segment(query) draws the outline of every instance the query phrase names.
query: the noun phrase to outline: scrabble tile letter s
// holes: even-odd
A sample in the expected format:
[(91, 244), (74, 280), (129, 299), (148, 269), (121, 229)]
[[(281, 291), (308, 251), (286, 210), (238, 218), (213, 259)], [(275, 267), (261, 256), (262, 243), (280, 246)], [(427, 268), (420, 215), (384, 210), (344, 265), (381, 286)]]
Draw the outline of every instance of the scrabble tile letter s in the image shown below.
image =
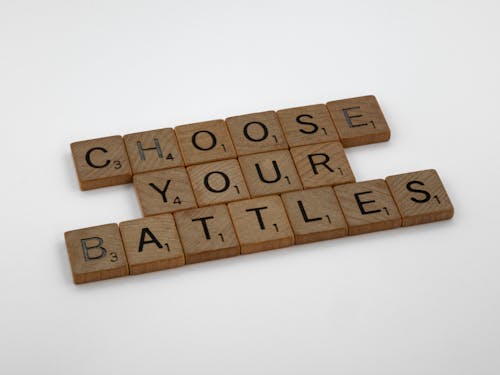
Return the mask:
[(436, 171), (431, 169), (386, 177), (386, 181), (400, 211), (403, 218), (403, 226), (407, 226), (432, 222), (442, 220), (450, 219), (454, 213), (454, 208), (440, 179)]
[(129, 183), (132, 179), (132, 173), (122, 137), (120, 136), (107, 137), (71, 143), (71, 150), (81, 190), (88, 190), (103, 187)]

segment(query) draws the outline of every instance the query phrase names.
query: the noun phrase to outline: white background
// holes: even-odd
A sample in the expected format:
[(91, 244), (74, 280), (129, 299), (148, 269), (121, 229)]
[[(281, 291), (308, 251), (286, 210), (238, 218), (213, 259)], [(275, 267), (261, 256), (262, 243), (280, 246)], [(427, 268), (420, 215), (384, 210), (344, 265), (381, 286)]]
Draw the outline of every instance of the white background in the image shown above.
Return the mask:
[[(499, 198), (500, 10), (498, 1), (309, 1), (299, 2), (180, 1), (0, 1), (0, 106), (1, 152), (0, 373), (5, 374), (411, 374), (500, 374), (500, 293)], [(393, 133), (390, 142), (346, 150), (358, 181), (427, 168), (437, 169), (456, 208), (455, 218), (451, 221), (322, 242), (153, 273), (78, 286), (73, 284), (63, 239), (63, 231), (142, 216), (131, 185), (80, 192), (68, 145), (73, 141), (177, 125), (259, 111), (318, 103), (365, 94), (377, 95)]]

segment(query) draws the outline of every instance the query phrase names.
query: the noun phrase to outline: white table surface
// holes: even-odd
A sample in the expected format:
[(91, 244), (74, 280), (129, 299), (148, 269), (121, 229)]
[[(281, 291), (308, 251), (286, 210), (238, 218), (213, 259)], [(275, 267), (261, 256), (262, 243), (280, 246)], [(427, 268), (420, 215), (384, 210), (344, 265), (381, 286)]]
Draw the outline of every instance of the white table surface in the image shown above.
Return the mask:
[[(500, 12), (499, 1), (248, 1), (0, 1), (0, 103), (1, 155), (0, 374), (385, 374), (500, 374), (500, 200), (499, 196)], [(346, 150), (358, 181), (427, 168), (437, 169), (456, 208), (455, 218), (451, 221), (322, 242), (153, 273), (78, 286), (73, 285), (63, 237), (66, 230), (141, 217), (132, 185), (80, 192), (68, 145), (73, 141), (177, 125), (259, 111), (318, 103), (367, 94), (376, 94), (393, 133), (390, 142)]]

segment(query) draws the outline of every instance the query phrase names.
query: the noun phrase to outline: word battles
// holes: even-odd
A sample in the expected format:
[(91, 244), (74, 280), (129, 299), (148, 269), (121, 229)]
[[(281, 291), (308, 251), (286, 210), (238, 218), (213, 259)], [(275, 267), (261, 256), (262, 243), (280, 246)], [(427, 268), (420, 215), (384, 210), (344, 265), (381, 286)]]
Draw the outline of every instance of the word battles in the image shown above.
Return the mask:
[(390, 138), (390, 131), (376, 98), (372, 95), (308, 106), (256, 113), (162, 129), (71, 143), (72, 154), (81, 189), (85, 190), (133, 182), (144, 218), (69, 231), (65, 236), (74, 282), (81, 283), (178, 267), (183, 265), (317, 241), (449, 219), (453, 216), (453, 207), (437, 172), (431, 169), (390, 176), (384, 179), (357, 182), (343, 148), (385, 141)]

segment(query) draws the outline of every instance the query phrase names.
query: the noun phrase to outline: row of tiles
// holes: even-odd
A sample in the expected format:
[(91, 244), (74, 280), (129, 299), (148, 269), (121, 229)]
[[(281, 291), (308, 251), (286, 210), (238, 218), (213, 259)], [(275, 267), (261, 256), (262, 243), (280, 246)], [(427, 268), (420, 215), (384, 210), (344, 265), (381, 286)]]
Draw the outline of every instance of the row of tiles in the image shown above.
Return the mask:
[(173, 212), (192, 208), (225, 203), (256, 197), (324, 186), (332, 186), (355, 182), (355, 178), (342, 146), (338, 141), (290, 148), (290, 150), (282, 150), (242, 156), (237, 159), (231, 159), (189, 166), (166, 169), (134, 175), (133, 182), (143, 214), (147, 216)]
[(323, 104), (256, 113), (232, 117), (222, 120), (216, 120), (130, 134), (123, 136), (114, 136), (71, 143), (72, 153), (81, 189), (85, 190), (131, 182), (132, 176), (141, 173), (234, 158), (257, 153), (284, 150), (289, 148), (320, 143), (338, 141), (345, 147), (361, 145), (389, 140), (390, 130), (375, 96), (364, 96), (355, 98), (333, 101)]
[(402, 174), (381, 179), (341, 185), (334, 187), (323, 187), (261, 197), (224, 204), (192, 209), (123, 222), (119, 224), (109, 224), (66, 232), (65, 238), (75, 284), (171, 268), (193, 263), (285, 247), (298, 244), (419, 224), (448, 219), (453, 216), (453, 206), (435, 169)]

